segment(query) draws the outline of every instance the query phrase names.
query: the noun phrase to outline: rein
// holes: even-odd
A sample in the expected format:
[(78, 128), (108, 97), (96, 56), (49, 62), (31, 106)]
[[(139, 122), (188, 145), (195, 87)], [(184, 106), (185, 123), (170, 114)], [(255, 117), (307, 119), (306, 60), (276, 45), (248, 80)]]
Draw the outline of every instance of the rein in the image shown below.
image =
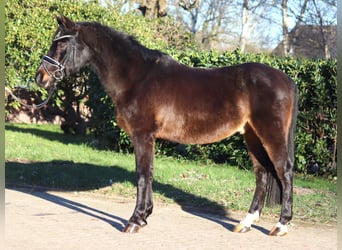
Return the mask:
[(5, 91), (11, 95), (13, 99), (14, 99), (19, 102), (22, 106), (24, 106), (28, 108), (39, 109), (46, 105), (50, 99), (56, 88), (57, 82), (55, 82), (53, 86), (49, 89), (49, 93), (47, 99), (41, 103), (36, 105), (37, 104), (34, 104), (30, 105), (23, 102), (22, 99), (13, 94), (13, 92), (7, 87), (5, 87)]

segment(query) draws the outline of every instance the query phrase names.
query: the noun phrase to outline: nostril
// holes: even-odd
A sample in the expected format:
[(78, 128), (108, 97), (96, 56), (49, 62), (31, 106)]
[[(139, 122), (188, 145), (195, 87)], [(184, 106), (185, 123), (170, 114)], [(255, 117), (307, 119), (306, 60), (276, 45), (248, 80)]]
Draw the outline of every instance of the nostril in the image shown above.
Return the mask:
[(40, 73), (38, 72), (37, 71), (35, 78), (37, 84), (39, 84), (41, 82), (41, 78), (42, 78)]
[(43, 77), (43, 75), (40, 69), (39, 69), (36, 74), (35, 78), (36, 82), (38, 85), (42, 83)]

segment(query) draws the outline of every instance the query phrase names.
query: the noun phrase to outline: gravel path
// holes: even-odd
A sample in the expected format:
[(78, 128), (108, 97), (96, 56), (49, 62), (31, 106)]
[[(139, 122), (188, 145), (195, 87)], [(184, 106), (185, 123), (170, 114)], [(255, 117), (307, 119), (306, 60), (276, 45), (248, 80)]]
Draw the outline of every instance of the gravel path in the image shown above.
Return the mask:
[(126, 234), (121, 232), (124, 224), (131, 214), (135, 204), (134, 200), (129, 200), (118, 197), (111, 197), (107, 198), (89, 193), (76, 193), (31, 191), (27, 189), (5, 189), (5, 249), (50, 250), (54, 249), (73, 250), (79, 249), (86, 250), (105, 249), (156, 250), (163, 249), (167, 250), (200, 249), (286, 249), (320, 249), (337, 249), (337, 231), (336, 226), (326, 226), (295, 224), (289, 228), (289, 234), (284, 237), (271, 237), (266, 234), (275, 224), (276, 220), (271, 222), (261, 218), (257, 225), (249, 232), (245, 234), (232, 233), (233, 226), (245, 216), (241, 214), (231, 214), (230, 218), (197, 212), (184, 211), (177, 204), (165, 204), (159, 203), (155, 204), (154, 212), (148, 219), (149, 225), (141, 230), (138, 234)]

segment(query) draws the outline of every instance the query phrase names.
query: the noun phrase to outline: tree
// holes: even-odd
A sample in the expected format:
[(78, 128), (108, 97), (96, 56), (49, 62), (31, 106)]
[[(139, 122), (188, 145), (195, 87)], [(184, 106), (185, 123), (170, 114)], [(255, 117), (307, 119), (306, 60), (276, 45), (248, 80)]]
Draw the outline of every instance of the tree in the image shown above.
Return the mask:
[[(261, 18), (264, 14), (267, 7), (266, 2), (266, 0), (258, 0), (254, 5), (252, 0), (243, 0), (242, 7), (242, 13), (241, 28), (240, 41), (239, 43), (241, 51), (244, 52), (246, 51), (247, 43), (249, 36), (260, 22)], [(261, 12), (257, 13), (257, 9), (261, 9)]]
[(197, 31), (197, 27), (199, 12), (199, 0), (192, 0), (194, 1), (188, 0), (180, 0), (179, 3), (179, 7), (180, 7), (190, 15), (190, 19), (188, 22), (182, 21), (193, 34), (196, 34), (198, 30)]
[[(238, 13), (234, 7), (235, 6), (235, 0), (181, 0), (175, 8), (176, 8), (175, 14), (176, 18), (186, 26), (188, 30), (194, 34), (200, 48), (207, 50), (215, 48), (217, 49), (234, 41), (234, 48), (236, 45), (236, 38), (238, 37), (238, 33), (235, 27), (236, 19), (234, 18)], [(227, 8), (228, 5), (231, 8)]]
[[(325, 52), (324, 58), (329, 58), (331, 55), (331, 49), (337, 47), (332, 43), (336, 43), (336, 30), (334, 27), (336, 24), (336, 0), (303, 0), (299, 1), (283, 0), (281, 2), (282, 30), (282, 36), (283, 40), (282, 45), (282, 54), (286, 56), (293, 53), (293, 48), (298, 44), (300, 38), (303, 34), (303, 30), (306, 30), (315, 36), (307, 36), (306, 46), (318, 48), (322, 48)], [(292, 25), (289, 24), (291, 20)]]
[(333, 43), (336, 43), (337, 32), (336, 29), (332, 28), (336, 21), (336, 13), (334, 9), (336, 10), (337, 6), (336, 0), (310, 0), (310, 7), (308, 10), (308, 21), (316, 26), (319, 31), (319, 38), (315, 41), (319, 47), (324, 48), (324, 52), (325, 58), (331, 58), (331, 53), (330, 48), (336, 48)]
[[(289, 28), (289, 16), (288, 12), (289, 12), (288, 0), (282, 0), (281, 4), (282, 18), (282, 24), (283, 44), (283, 52), (284, 56), (288, 55), (292, 46), (292, 45), (296, 39), (296, 37), (294, 37), (290, 38), (289, 33), (290, 33)], [(304, 0), (302, 4), (299, 6), (300, 12), (298, 13), (294, 13), (295, 25), (291, 32), (294, 32), (295, 34), (295, 30), (300, 26), (303, 21), (305, 12), (306, 12), (308, 0)]]
[(140, 0), (138, 9), (140, 10), (144, 17), (153, 18), (163, 17), (167, 15), (166, 6), (166, 0)]

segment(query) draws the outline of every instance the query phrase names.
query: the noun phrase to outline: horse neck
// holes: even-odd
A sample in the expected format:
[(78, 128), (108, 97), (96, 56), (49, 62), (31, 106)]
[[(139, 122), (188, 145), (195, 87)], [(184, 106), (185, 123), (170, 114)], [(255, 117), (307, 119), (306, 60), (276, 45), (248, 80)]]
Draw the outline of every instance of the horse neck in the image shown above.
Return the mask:
[(131, 89), (138, 80), (137, 77), (140, 77), (145, 74), (147, 68), (144, 64), (144, 61), (142, 57), (138, 52), (126, 47), (128, 45), (122, 45), (114, 44), (101, 38), (96, 41), (94, 45), (90, 45), (93, 55), (91, 59), (90, 64), (96, 71), (100, 79), (102, 84), (115, 103), (121, 95)]

